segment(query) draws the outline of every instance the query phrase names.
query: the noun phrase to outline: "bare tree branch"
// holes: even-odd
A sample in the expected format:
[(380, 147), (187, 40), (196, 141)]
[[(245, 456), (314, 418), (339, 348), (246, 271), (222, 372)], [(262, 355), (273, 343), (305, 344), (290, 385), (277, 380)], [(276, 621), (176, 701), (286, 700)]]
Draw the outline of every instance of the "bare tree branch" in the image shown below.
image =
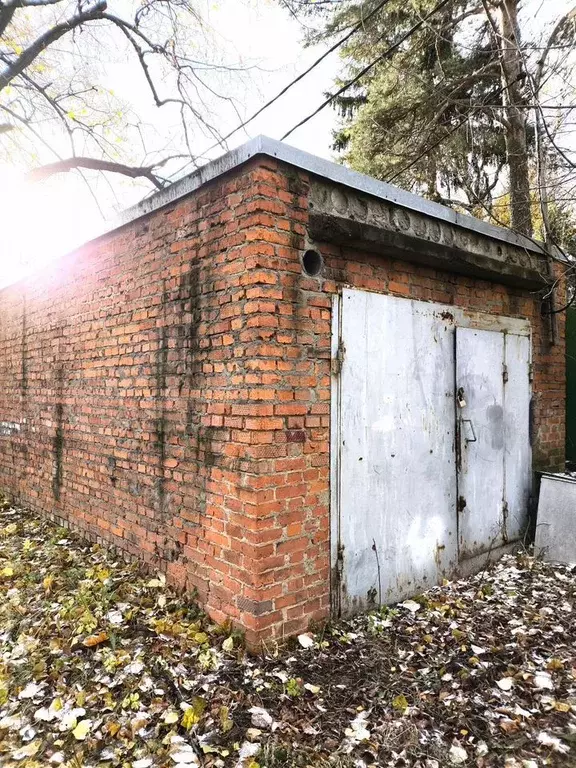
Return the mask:
[(3, 34), (12, 20), (14, 14), (15, 8), (5, 8), (0, 5), (0, 39)]
[(27, 7), (34, 7), (52, 5), (62, 2), (64, 0), (0, 0), (0, 10), (6, 10)]
[(66, 173), (72, 170), (81, 168), (93, 170), (120, 174), (132, 178), (146, 178), (160, 190), (165, 186), (165, 182), (154, 173), (154, 169), (159, 167), (160, 163), (149, 166), (135, 167), (107, 160), (79, 156), (58, 161), (35, 169), (29, 172), (27, 176), (30, 181), (37, 182), (57, 174)]
[(45, 49), (70, 31), (89, 21), (101, 18), (107, 6), (106, 0), (98, 0), (95, 5), (88, 9), (75, 14), (67, 20), (51, 27), (41, 35), (13, 61), (8, 63), (4, 70), (0, 72), (0, 90), (7, 86), (12, 80), (27, 69), (30, 65)]

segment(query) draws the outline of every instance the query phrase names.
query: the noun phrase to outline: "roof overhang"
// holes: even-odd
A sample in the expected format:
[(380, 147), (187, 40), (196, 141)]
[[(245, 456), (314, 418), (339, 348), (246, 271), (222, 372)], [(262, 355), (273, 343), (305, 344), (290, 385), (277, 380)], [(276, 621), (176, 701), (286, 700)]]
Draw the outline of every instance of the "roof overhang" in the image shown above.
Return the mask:
[(385, 252), (398, 257), (446, 270), (534, 289), (541, 288), (547, 283), (547, 252), (540, 242), (464, 214), (391, 185), (264, 136), (258, 136), (123, 212), (114, 223), (114, 227), (122, 226), (147, 215), (193, 193), (209, 182), (240, 167), (257, 156), (267, 156), (311, 174), (309, 235), (313, 239), (331, 241), (354, 247)]

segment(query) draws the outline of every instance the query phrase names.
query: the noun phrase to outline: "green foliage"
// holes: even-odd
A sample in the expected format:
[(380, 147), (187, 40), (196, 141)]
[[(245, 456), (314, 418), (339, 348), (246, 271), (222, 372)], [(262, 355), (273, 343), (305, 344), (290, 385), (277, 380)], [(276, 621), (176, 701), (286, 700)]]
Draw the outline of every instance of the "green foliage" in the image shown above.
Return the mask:
[[(492, 107), (502, 103), (498, 58), (492, 47), (487, 26), (477, 21), (478, 2), (468, 0), (458, 0), (443, 9), (406, 41), (394, 56), (379, 63), (336, 103), (344, 124), (335, 136), (335, 147), (342, 152), (343, 160), (355, 169), (383, 179), (391, 179), (400, 185), (436, 200), (460, 199), (462, 207), (489, 199), (493, 182), (505, 164), (506, 154), (504, 129)], [(404, 1), (393, 0), (376, 15), (374, 23), (355, 35), (341, 51), (345, 66), (341, 81), (346, 82), (408, 31), (437, 4), (431, 0)], [(366, 4), (347, 3), (326, 26), (327, 34), (333, 34), (367, 12)]]
[(286, 686), (286, 693), (291, 697), (298, 697), (302, 695), (302, 686), (301, 681), (295, 678), (292, 678), (287, 681)]
[[(478, 0), (456, 0), (446, 5), (400, 45), (393, 55), (378, 59), (436, 7), (438, 0), (390, 0), (355, 33), (341, 49), (342, 69), (334, 90), (349, 82), (372, 63), (376, 64), (354, 84), (333, 101), (342, 121), (334, 136), (334, 146), (343, 162), (358, 171), (391, 182), (429, 198), (485, 219), (510, 224), (509, 170), (506, 141), (509, 132), (499, 50), (483, 4)], [(314, 3), (304, 0), (309, 15), (321, 24), (321, 32), (310, 35), (310, 42), (339, 39), (378, 6), (380, 0), (340, 0)], [(525, 121), (526, 147), (532, 176), (531, 184), (537, 194), (534, 111), (527, 108), (534, 101), (531, 85), (538, 63), (535, 56), (522, 52), (522, 66), (526, 68), (519, 85), (520, 104)], [(552, 233), (560, 244), (574, 246), (574, 218), (570, 207), (556, 202), (553, 194), (550, 214)], [(562, 191), (555, 179), (567, 165), (549, 141), (545, 147), (551, 189)], [(542, 237), (542, 220), (538, 197), (535, 193), (532, 214), (536, 236)], [(565, 33), (558, 33), (565, 45), (573, 44), (574, 29), (566, 27)], [(561, 66), (549, 59), (550, 70), (560, 74)]]

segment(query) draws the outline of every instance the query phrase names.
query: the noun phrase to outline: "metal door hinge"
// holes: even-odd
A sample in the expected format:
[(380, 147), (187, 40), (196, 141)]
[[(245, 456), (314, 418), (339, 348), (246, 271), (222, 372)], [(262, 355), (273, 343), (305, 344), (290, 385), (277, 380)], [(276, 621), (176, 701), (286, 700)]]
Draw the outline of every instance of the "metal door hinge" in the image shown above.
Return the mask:
[(503, 370), (502, 374), (503, 380), (504, 383), (508, 382), (509, 376), (508, 372), (508, 368), (506, 364), (503, 364)]
[(533, 366), (533, 365), (531, 362), (528, 367), (528, 377), (530, 382), (532, 382), (534, 377)]
[(345, 353), (344, 343), (340, 340), (338, 347), (335, 357), (331, 360), (331, 370), (333, 375), (337, 376), (341, 373), (342, 367), (344, 361)]
[(507, 544), (508, 538), (507, 528), (509, 513), (509, 508), (507, 500), (503, 500), (502, 509), (502, 516), (501, 531), (503, 542)]
[(344, 547), (341, 543), (340, 545), (338, 545), (337, 553), (336, 570), (338, 579), (341, 579), (343, 571), (344, 551)]

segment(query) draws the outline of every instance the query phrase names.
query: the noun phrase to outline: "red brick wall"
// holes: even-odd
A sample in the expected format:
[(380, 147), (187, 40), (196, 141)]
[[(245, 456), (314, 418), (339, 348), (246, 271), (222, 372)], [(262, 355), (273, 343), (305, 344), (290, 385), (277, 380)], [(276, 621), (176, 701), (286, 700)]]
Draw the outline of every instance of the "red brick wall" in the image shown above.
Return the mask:
[(560, 343), (551, 348), (538, 301), (529, 293), (325, 244), (317, 244), (326, 262), (322, 277), (312, 279), (302, 273), (300, 258), (307, 239), (308, 183), (306, 175), (263, 157), (174, 204), (106, 236), (62, 261), (56, 268), (0, 293), (0, 421), (23, 424), (20, 434), (0, 437), (0, 485), (34, 508), (63, 519), (166, 572), (175, 583), (196, 590), (216, 621), (230, 617), (246, 628), (249, 640), (292, 633), (327, 615), (329, 608), (329, 433), (331, 296), (341, 284), (531, 319), (534, 333), (536, 416), (535, 460), (538, 467), (559, 468), (564, 449), (563, 316), (559, 316)]
[(256, 514), (257, 492), (253, 478), (258, 468), (246, 448), (261, 437), (250, 425), (268, 412), (264, 375), (249, 366), (249, 347), (259, 342), (259, 287), (267, 278), (251, 266), (258, 253), (272, 247), (251, 241), (255, 223), (251, 195), (260, 173), (256, 164), (207, 186), (201, 191), (91, 244), (34, 278), (0, 292), (0, 421), (25, 423), (19, 436), (0, 438), (0, 484), (29, 505), (69, 521), (94, 537), (101, 537), (167, 573), (172, 580), (185, 587), (195, 587), (216, 618), (242, 619), (253, 612), (255, 563), (260, 535)]

